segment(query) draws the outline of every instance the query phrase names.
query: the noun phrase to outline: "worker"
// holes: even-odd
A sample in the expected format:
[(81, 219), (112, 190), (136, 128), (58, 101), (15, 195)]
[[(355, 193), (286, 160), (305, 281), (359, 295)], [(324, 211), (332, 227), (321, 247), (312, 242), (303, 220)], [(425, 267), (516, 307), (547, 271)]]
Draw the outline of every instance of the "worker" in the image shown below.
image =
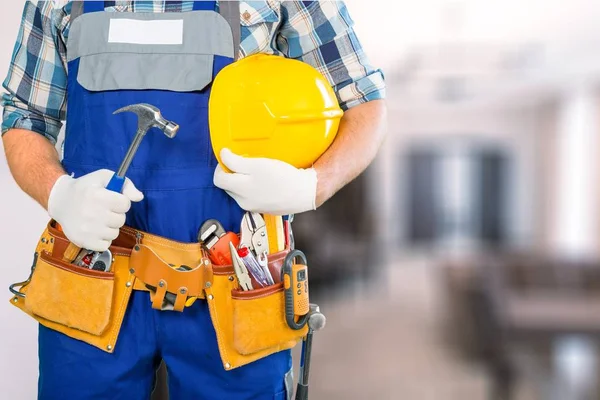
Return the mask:
[[(370, 165), (383, 139), (385, 126), (385, 86), (382, 72), (370, 65), (345, 4), (340, 1), (255, 1), (239, 3), (240, 45), (234, 52), (242, 58), (261, 52), (303, 61), (320, 71), (334, 89), (340, 106), (345, 112), (335, 141), (311, 168), (300, 169), (273, 159), (243, 157), (226, 149), (219, 155), (229, 171), (219, 168), (210, 146), (206, 107), (212, 78), (232, 60), (219, 52), (228, 46), (222, 20), (216, 17), (226, 1), (26, 1), (9, 71), (4, 84), (2, 138), (10, 170), (18, 185), (57, 221), (70, 241), (80, 247), (105, 252), (124, 224), (173, 240), (194, 243), (201, 222), (217, 217), (228, 231), (238, 229), (243, 210), (277, 214), (297, 214), (318, 208)], [(167, 367), (171, 399), (290, 399), (291, 351), (279, 352), (229, 372), (220, 363), (217, 342), (205, 299), (179, 313), (151, 309), (146, 291), (133, 291), (119, 336), (119, 346), (112, 354), (39, 325), (39, 399), (149, 399), (157, 367), (163, 359)], [(109, 115), (123, 105), (147, 102), (160, 108), (164, 116), (180, 124), (179, 134), (173, 141), (156, 134), (141, 145), (121, 194), (104, 189), (121, 161), (131, 135)], [(66, 124), (65, 141), (60, 153), (54, 148), (64, 120)], [(162, 13), (173, 13), (173, 18), (161, 18)], [(77, 23), (77, 18), (85, 18), (86, 23)]]

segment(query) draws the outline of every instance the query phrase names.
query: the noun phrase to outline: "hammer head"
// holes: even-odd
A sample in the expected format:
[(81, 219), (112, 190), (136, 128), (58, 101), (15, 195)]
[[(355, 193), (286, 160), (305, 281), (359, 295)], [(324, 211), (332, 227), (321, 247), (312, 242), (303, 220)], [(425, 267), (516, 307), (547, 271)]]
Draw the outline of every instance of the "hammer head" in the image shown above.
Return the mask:
[(308, 321), (308, 326), (311, 331), (318, 331), (324, 328), (326, 324), (326, 317), (321, 313), (318, 305), (314, 304), (310, 304), (310, 309)]
[(168, 138), (174, 138), (179, 130), (179, 125), (163, 118), (159, 109), (154, 106), (149, 104), (142, 103), (124, 107), (114, 112), (114, 114), (125, 112), (132, 112), (138, 115), (138, 132), (145, 132), (154, 127), (160, 129)]

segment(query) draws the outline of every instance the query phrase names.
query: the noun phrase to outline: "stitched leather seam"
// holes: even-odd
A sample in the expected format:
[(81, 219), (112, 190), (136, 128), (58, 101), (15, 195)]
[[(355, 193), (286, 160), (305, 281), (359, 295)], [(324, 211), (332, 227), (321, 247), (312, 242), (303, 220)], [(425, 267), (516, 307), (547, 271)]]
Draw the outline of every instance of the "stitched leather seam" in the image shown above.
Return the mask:
[[(42, 252), (41, 260), (46, 263), (62, 270), (68, 272), (85, 277), (106, 280), (114, 280), (114, 273), (105, 273), (106, 275), (100, 275), (100, 272), (94, 271), (94, 272), (99, 274), (98, 275), (89, 273), (84, 273), (74, 270), (76, 267), (73, 268), (73, 270), (61, 265), (51, 261), (46, 257), (42, 257), (45, 253), (48, 257), (48, 253), (45, 251)], [(92, 271), (94, 270), (90, 270), (88, 271)]]
[[(218, 346), (224, 357), (226, 363), (229, 363), (233, 367), (229, 360), (229, 358), (225, 346), (222, 344), (224, 339), (221, 333), (221, 329), (218, 314), (214, 296), (213, 294), (212, 307), (209, 304), (209, 311), (212, 310), (212, 314), (214, 314), (214, 318), (213, 323), (215, 326), (215, 331), (217, 335), (218, 342)], [(206, 294), (212, 294), (211, 292)]]
[(232, 299), (240, 301), (249, 300), (253, 300), (268, 297), (272, 295), (274, 295), (283, 291), (283, 289), (279, 289), (273, 292), (269, 292), (250, 297), (251, 296), (245, 297), (237, 297), (236, 295), (232, 294)]
[[(112, 345), (114, 351), (115, 346), (118, 334), (121, 328), (124, 318), (125, 311), (124, 310), (129, 301), (131, 293), (133, 289), (133, 283), (130, 288), (126, 289), (125, 295), (122, 301), (118, 311), (115, 317), (116, 317), (115, 321), (116, 323), (113, 327), (111, 334), (111, 338), (109, 344)], [(128, 280), (133, 276), (130, 273)]]
[(142, 242), (147, 242), (151, 243), (153, 242), (160, 245), (164, 245), (173, 248), (182, 249), (186, 251), (200, 251), (200, 243), (182, 243), (178, 242), (165, 238), (157, 236), (143, 235)]
[(121, 227), (121, 230), (126, 233), (131, 234), (133, 236), (135, 236), (136, 232), (137, 233), (139, 232), (135, 229), (128, 226), (125, 226)]
[(213, 275), (223, 276), (224, 275), (232, 275), (232, 271), (230, 270), (231, 271), (215, 272), (213, 269)]
[(159, 243), (151, 241), (147, 241), (143, 240), (142, 243), (147, 246), (153, 246), (159, 248), (163, 248), (175, 250), (184, 252), (189, 253), (199, 253), (201, 249), (191, 249), (174, 245), (176, 246), (172, 246), (166, 243)]
[[(61, 240), (65, 241), (70, 242), (68, 238), (64, 234), (60, 236), (60, 232), (56, 228), (52, 227), (50, 222), (45, 233), (46, 233), (53, 238), (57, 240)], [(120, 246), (110, 246), (111, 251), (115, 255), (123, 255), (127, 256), (130, 255), (131, 250), (127, 248)], [(121, 249), (126, 252), (124, 253), (118, 250)], [(122, 230), (126, 229), (123, 226)], [(54, 231), (58, 232), (58, 234), (53, 232)]]
[[(131, 250), (124, 247), (118, 246), (110, 246), (109, 250), (111, 250), (112, 254), (115, 255), (130, 256), (131, 252)], [(65, 237), (59, 236), (54, 234), (49, 231), (48, 232), (49, 236), (50, 236), (55, 239), (55, 241), (61, 240), (69, 242), (69, 240)], [(115, 249), (123, 249), (124, 251), (113, 250)]]

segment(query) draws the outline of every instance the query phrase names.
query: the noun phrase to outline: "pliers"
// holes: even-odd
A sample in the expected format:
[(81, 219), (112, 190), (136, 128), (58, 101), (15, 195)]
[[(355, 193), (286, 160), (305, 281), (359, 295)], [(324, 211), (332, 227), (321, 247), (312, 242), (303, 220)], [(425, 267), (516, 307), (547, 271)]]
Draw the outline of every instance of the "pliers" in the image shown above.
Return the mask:
[(243, 216), (240, 230), (241, 234), (240, 247), (246, 247), (253, 251), (258, 256), (265, 253), (269, 254), (269, 247), (266, 224), (260, 213), (247, 213)]
[(254, 213), (246, 212), (242, 218), (241, 227), (241, 234), (240, 247), (246, 247), (253, 251), (259, 264), (265, 273), (265, 274), (270, 285), (274, 285), (274, 281), (269, 270), (268, 265), (269, 243), (266, 224), (264, 219), (260, 213)]
[(235, 246), (230, 242), (229, 244), (231, 255), (233, 267), (239, 283), (243, 291), (253, 290), (253, 288), (249, 274), (247, 269), (237, 252)]

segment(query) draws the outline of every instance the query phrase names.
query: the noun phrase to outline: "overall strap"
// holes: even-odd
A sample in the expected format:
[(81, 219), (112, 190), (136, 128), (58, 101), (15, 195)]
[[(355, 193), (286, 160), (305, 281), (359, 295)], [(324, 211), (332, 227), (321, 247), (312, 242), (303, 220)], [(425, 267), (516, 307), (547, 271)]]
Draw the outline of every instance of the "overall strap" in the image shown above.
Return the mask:
[(238, 0), (219, 0), (219, 12), (224, 19), (228, 22), (232, 30), (233, 35), (234, 53), (234, 61), (238, 59), (239, 50), (241, 38), (240, 10), (239, 2)]
[(193, 4), (193, 10), (196, 11), (215, 11), (216, 9), (216, 1), (212, 1), (204, 0), (202, 1), (194, 1)]
[[(104, 11), (106, 8), (111, 7), (116, 5), (116, 1), (107, 1), (89, 0), (84, 1), (73, 1), (72, 15), (75, 10), (78, 14)], [(215, 11), (215, 1), (201, 0), (203, 1), (193, 1), (193, 10), (197, 11), (200, 10)], [(148, 3), (152, 4), (154, 2), (150, 1)], [(138, 0), (138, 2), (143, 2), (142, 0)]]
[(77, 1), (74, 3), (83, 3), (83, 13), (85, 14), (93, 12), (99, 12), (104, 11), (106, 7), (114, 6), (115, 5), (115, 1), (106, 1), (90, 0), (89, 0), (81, 2), (82, 1)]
[(84, 2), (82, 1), (73, 1), (69, 3), (69, 4), (71, 8), (70, 16), (71, 20), (70, 18), (71, 23), (77, 18), (83, 14)]

